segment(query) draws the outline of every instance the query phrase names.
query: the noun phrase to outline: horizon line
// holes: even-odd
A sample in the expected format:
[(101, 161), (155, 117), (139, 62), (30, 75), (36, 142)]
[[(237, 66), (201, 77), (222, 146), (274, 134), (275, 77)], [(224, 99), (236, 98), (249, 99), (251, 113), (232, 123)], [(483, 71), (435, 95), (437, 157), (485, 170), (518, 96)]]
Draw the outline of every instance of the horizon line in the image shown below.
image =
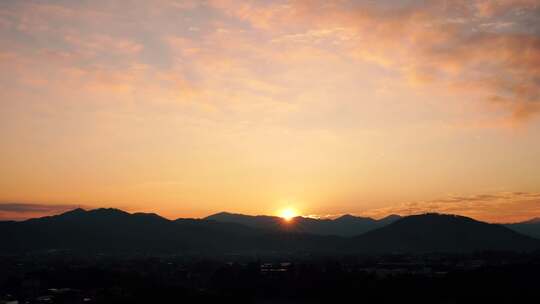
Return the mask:
[[(136, 214), (152, 214), (171, 221), (182, 219), (204, 220), (209, 217), (216, 215), (225, 213), (225, 214), (246, 216), (253, 217), (269, 217), (286, 219), (278, 215), (260, 214), (251, 214), (226, 211), (220, 211), (201, 217), (177, 217), (173, 218), (162, 215), (156, 212), (147, 212), (128, 210), (115, 207), (92, 207), (81, 205), (73, 205), (74, 208), (66, 209), (61, 211), (40, 216), (32, 216), (9, 219), (0, 216), (0, 221), (10, 221), (21, 222), (33, 219), (57, 216), (78, 210), (83, 210), (84, 212), (88, 212), (98, 210), (114, 210), (123, 212), (131, 215)], [(499, 224), (503, 225), (510, 224), (515, 224), (528, 222), (540, 219), (540, 216), (533, 216), (526, 220), (514, 222), (495, 222), (482, 220), (471, 216), (454, 213), (448, 213), (427, 210), (415, 213), (405, 214), (390, 213), (380, 217), (363, 216), (353, 213), (343, 213), (334, 215), (331, 217), (316, 217), (313, 215), (297, 215), (292, 218), (301, 218), (317, 220), (328, 220), (332, 221), (344, 216), (352, 216), (358, 218), (372, 219), (378, 221), (391, 216), (398, 216), (402, 218), (411, 216), (433, 214), (457, 216), (469, 218), (478, 221), (493, 224)], [(1, 206), (11, 204), (9, 203), (0, 203), (0, 212), (1, 210)], [(37, 205), (35, 204), (23, 204), (26, 205)], [(11, 203), (12, 206), (17, 203)]]

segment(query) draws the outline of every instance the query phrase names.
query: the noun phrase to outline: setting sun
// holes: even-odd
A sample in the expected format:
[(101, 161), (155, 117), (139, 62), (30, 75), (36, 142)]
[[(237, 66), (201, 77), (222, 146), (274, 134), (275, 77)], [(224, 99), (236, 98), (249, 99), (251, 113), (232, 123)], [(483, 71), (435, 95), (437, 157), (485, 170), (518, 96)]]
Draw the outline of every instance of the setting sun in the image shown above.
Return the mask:
[(292, 208), (287, 208), (280, 211), (279, 216), (283, 218), (284, 220), (289, 221), (295, 217), (299, 215), (298, 214), (296, 210)]

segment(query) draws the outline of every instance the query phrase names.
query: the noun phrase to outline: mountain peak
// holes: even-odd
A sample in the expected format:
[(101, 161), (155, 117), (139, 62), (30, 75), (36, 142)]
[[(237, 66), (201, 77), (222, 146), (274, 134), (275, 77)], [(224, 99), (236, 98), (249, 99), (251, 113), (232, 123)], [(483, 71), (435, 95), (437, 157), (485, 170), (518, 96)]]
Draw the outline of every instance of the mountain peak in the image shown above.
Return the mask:
[(212, 214), (206, 217), (206, 218), (217, 217), (225, 216), (240, 215), (238, 214), (233, 213), (229, 212), (224, 211), (220, 212), (217, 213), (213, 214)]
[(87, 214), (89, 212), (88, 211), (82, 208), (75, 208), (77, 209), (70, 210), (60, 214), (59, 215), (47, 216), (44, 218), (56, 217), (69, 219), (72, 218), (78, 218)]
[(120, 209), (114, 208), (98, 208), (96, 209), (91, 210), (87, 211), (90, 213), (97, 214), (117, 214), (117, 215), (121, 214), (125, 215), (129, 214), (129, 213)]
[(77, 208), (55, 216), (48, 216), (43, 218), (53, 218), (74, 219), (78, 219), (83, 217), (86, 218), (94, 216), (121, 216), (130, 215), (130, 213), (124, 211), (119, 209), (113, 208), (100, 208), (88, 210), (81, 208)]
[(397, 214), (391, 214), (389, 215), (388, 215), (380, 219), (381, 221), (386, 220), (396, 220), (401, 218), (403, 217)]
[(162, 220), (169, 221), (169, 220), (155, 213), (149, 213), (139, 212), (135, 212), (137, 213), (133, 213), (132, 216), (140, 218), (150, 219), (157, 220)]
[(336, 220), (347, 220), (356, 218), (356, 217), (350, 214), (345, 214), (335, 219)]
[(360, 222), (360, 221), (364, 222), (368, 221), (371, 222), (375, 222), (375, 220), (373, 218), (369, 217), (365, 217), (357, 216), (349, 214), (345, 214), (335, 219), (334, 220), (334, 221), (339, 222)]
[(203, 218), (203, 219), (208, 220), (225, 221), (233, 219), (242, 218), (246, 218), (250, 216), (234, 213), (222, 211), (208, 216)]
[(403, 217), (403, 221), (411, 222), (418, 221), (436, 221), (439, 223), (446, 221), (457, 222), (455, 221), (466, 222), (480, 222), (476, 220), (469, 217), (459, 215), (430, 212), (431, 213), (426, 213), (407, 216)]
[(78, 215), (83, 214), (87, 212), (85, 209), (81, 208), (75, 208), (77, 209), (70, 210), (63, 213), (60, 215), (65, 216)]
[[(389, 252), (469, 252), (489, 250), (500, 251), (498, 250), (525, 251), (538, 248), (538, 241), (518, 233), (500, 225), (481, 222), (468, 217), (450, 214), (426, 213), (404, 217), (395, 222), (357, 237), (357, 242), (363, 250), (369, 250)], [(368, 244), (378, 244), (372, 248)]]

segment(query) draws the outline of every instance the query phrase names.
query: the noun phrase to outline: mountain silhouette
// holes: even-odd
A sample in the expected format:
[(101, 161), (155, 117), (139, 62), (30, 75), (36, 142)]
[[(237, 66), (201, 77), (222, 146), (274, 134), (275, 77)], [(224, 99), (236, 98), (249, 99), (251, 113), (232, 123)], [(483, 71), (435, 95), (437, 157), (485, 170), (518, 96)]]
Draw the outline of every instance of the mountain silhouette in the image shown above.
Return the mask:
[(530, 236), (535, 238), (540, 239), (540, 218), (534, 218), (529, 220), (521, 222), (508, 224), (505, 224), (505, 226), (513, 230), (522, 234)]
[(378, 252), (382, 253), (391, 252), (425, 253), (432, 252), (468, 252), (493, 250), (494, 251), (526, 251), (538, 249), (539, 241), (511, 230), (501, 225), (484, 223), (467, 217), (454, 215), (432, 214), (414, 215), (405, 217), (391, 224), (356, 237), (348, 249), (363, 252)]
[(240, 214), (225, 212), (219, 212), (221, 213), (214, 214), (204, 218), (206, 220), (224, 223), (234, 223), (244, 225), (249, 227), (262, 229), (267, 230), (284, 230), (287, 228), (285, 220), (283, 218), (275, 216), (268, 216), (264, 215), (252, 216)]
[(410, 216), (399, 219), (395, 216), (375, 222), (391, 222), (384, 226), (353, 237), (337, 236), (335, 231), (345, 233), (362, 227), (359, 223), (371, 223), (375, 220), (346, 215), (334, 220), (321, 220), (298, 217), (289, 222), (277, 217), (267, 216), (247, 216), (238, 214), (220, 213), (204, 219), (184, 219), (170, 220), (153, 213), (130, 213), (115, 209), (101, 209), (91, 210), (77, 209), (58, 215), (32, 219), (20, 222), (8, 221), (0, 222), (0, 252), (27, 252), (57, 250), (69, 250), (91, 252), (126, 252), (130, 253), (219, 254), (251, 254), (259, 252), (286, 253), (302, 252), (332, 254), (409, 252), (413, 253), (432, 252), (466, 252), (490, 250), (528, 251), (540, 248), (540, 241), (515, 232), (501, 225), (484, 223), (465, 217), (450, 215), (429, 214)]
[(265, 216), (263, 215), (253, 216), (223, 212), (208, 216), (204, 219), (226, 223), (236, 223), (255, 228), (271, 231), (292, 231), (300, 233), (305, 233), (330, 236), (337, 236), (348, 237), (362, 234), (366, 232), (389, 224), (401, 218), (399, 215), (391, 215), (379, 220), (377, 220), (367, 217), (359, 217), (347, 214), (335, 219), (318, 219), (298, 216), (290, 221), (285, 221), (283, 218), (275, 216)]
[[(23, 252), (39, 250), (74, 250), (118, 252), (158, 252), (181, 253), (201, 253), (250, 252), (254, 250), (269, 251), (281, 250), (285, 251), (306, 250), (317, 250), (317, 245), (326, 244), (320, 248), (327, 248), (329, 238), (306, 234), (271, 232), (233, 223), (228, 223), (199, 219), (178, 219), (172, 221), (154, 214), (140, 213), (131, 214), (121, 210), (100, 208), (93, 210), (76, 209), (59, 215), (32, 219), (20, 222), (0, 222), (0, 252)], [(333, 247), (333, 242), (328, 248)]]

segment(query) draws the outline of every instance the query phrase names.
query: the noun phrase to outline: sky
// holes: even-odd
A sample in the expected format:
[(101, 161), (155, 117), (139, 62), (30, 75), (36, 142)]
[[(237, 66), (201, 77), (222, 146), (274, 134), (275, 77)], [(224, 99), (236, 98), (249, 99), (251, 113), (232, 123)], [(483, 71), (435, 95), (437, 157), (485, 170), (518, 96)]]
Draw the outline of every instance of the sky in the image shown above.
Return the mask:
[(255, 214), (277, 214), (285, 208), (294, 208), (299, 214), (327, 217), (346, 213), (377, 217), (393, 213), (404, 215), (426, 212), (456, 213), (487, 221), (512, 222), (540, 216), (540, 0), (266, 1), (209, 0), (205, 1), (63, 1), (4, 1), (0, 2), (0, 219), (19, 219), (57, 213), (79, 206), (87, 208), (114, 207), (130, 211), (155, 212), (170, 218), (201, 217), (221, 211)]

